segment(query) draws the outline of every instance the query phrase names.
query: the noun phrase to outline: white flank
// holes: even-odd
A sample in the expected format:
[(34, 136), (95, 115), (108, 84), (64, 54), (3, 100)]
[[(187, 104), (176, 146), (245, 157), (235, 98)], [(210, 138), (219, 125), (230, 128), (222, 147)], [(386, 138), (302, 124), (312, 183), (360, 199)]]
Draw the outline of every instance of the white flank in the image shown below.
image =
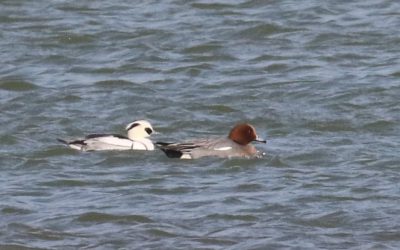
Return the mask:
[(88, 142), (91, 141), (96, 142), (103, 143), (111, 145), (114, 145), (122, 147), (131, 147), (132, 145), (132, 141), (128, 139), (125, 139), (112, 136), (103, 136), (105, 137), (101, 137), (89, 139), (87, 140)]
[(132, 150), (154, 150), (154, 145), (151, 140), (144, 138), (145, 139), (137, 140), (132, 141)]
[(216, 150), (221, 151), (225, 151), (233, 149), (231, 148), (233, 147), (225, 146), (227, 147), (213, 148)]
[(183, 155), (179, 158), (182, 159), (192, 159), (191, 155), (189, 154), (181, 154)]
[(80, 150), (82, 150), (82, 145), (69, 144), (69, 147), (73, 149)]

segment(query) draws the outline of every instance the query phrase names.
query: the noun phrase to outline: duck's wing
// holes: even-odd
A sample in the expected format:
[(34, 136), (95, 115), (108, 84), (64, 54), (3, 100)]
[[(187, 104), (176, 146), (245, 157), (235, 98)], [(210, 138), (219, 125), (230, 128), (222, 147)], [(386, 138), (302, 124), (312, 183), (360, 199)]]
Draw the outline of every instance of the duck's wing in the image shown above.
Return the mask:
[(160, 147), (162, 149), (172, 149), (180, 151), (189, 151), (195, 148), (201, 147), (200, 146), (193, 143), (173, 143), (157, 142), (156, 145)]
[(201, 147), (201, 146), (196, 144), (192, 142), (180, 143), (170, 143), (160, 142), (156, 142), (156, 144), (168, 157), (173, 158), (180, 158), (185, 154), (190, 154), (193, 149)]
[(219, 143), (218, 140), (212, 139), (197, 139), (199, 140), (195, 140), (179, 143), (171, 143), (157, 142), (156, 144), (161, 150), (165, 152), (168, 157), (173, 158), (179, 158), (192, 159), (193, 157), (193, 153), (195, 152), (204, 151), (215, 150)]
[(58, 141), (64, 144), (65, 144), (71, 148), (78, 150), (84, 150), (84, 148), (86, 145), (85, 140), (80, 140), (68, 141), (63, 139), (57, 138)]
[(157, 145), (161, 150), (165, 152), (168, 157), (173, 158), (190, 159), (194, 159), (199, 158), (205, 156), (209, 156), (228, 157), (232, 154), (232, 150), (238, 146), (227, 138), (209, 138), (207, 139), (203, 139), (197, 140), (181, 143), (162, 143), (158, 142)]

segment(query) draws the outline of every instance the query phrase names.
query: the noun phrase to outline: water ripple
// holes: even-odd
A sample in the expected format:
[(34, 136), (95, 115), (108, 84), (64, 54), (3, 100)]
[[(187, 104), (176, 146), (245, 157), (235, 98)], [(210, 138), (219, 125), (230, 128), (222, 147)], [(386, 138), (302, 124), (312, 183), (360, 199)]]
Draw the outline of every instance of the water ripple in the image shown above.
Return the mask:
[[(399, 244), (398, 226), (399, 140), (399, 74), (398, 0), (324, 2), (312, 0), (299, 3), (295, 1), (224, 0), (216, 2), (199, 0), (187, 1), (144, 1), (133, 4), (123, 0), (109, 2), (25, 1), (3, 0), (0, 5), (0, 55), (2, 59), (0, 70), (0, 162), (1, 203), (0, 208), (0, 249), (299, 249), (395, 249)], [(265, 156), (259, 159), (229, 159), (207, 158), (191, 161), (168, 159), (159, 149), (152, 152), (77, 152), (57, 142), (55, 138), (76, 139), (91, 133), (126, 133), (124, 126), (135, 119), (148, 119), (159, 133), (151, 137), (156, 141), (182, 141), (194, 138), (227, 136), (234, 123), (246, 121), (254, 124), (259, 135), (267, 139), (268, 144), (254, 144)]]
[(152, 221), (151, 219), (145, 216), (139, 215), (115, 215), (103, 213), (95, 212), (87, 212), (78, 216), (77, 221), (85, 223), (125, 223), (129, 224), (134, 223), (151, 223)]

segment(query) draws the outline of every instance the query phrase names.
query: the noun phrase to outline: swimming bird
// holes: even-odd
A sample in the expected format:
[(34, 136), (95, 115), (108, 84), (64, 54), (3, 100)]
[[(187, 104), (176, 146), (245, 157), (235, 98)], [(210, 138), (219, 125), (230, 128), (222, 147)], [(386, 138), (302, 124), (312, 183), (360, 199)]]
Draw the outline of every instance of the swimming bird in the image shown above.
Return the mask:
[(117, 150), (154, 150), (154, 145), (152, 141), (148, 138), (154, 131), (151, 125), (148, 121), (144, 120), (138, 120), (130, 123), (126, 126), (127, 136), (116, 134), (91, 134), (82, 139), (75, 140), (71, 141), (67, 141), (62, 139), (57, 140), (61, 142), (76, 150), (87, 151)]
[(266, 143), (266, 140), (259, 138), (256, 133), (255, 128), (251, 125), (247, 123), (242, 123), (234, 126), (229, 133), (228, 137), (215, 139), (201, 139), (189, 141), (181, 143), (171, 143), (157, 142), (156, 144), (169, 158), (191, 159), (195, 159), (206, 156), (212, 156), (229, 158), (234, 157), (248, 158), (253, 157), (260, 157), (260, 153), (253, 145), (249, 144), (254, 141)]

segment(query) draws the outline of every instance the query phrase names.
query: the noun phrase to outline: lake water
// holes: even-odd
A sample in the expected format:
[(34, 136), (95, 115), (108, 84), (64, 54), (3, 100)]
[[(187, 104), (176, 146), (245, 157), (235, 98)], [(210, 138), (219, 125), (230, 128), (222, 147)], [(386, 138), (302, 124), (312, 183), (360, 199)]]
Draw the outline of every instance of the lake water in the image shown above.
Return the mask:
[[(131, 1), (0, 0), (0, 249), (330, 249), (397, 249), (400, 245), (400, 104), (400, 2), (393, 0), (342, 1), (248, 0), (203, 1), (199, 0)], [(267, 154), (261, 159), (229, 159), (207, 158), (191, 161), (169, 159), (161, 152), (76, 152), (58, 143), (55, 138), (77, 138), (93, 132), (124, 133), (124, 125), (139, 119), (148, 119), (159, 133), (153, 140), (178, 141), (193, 138), (227, 135), (234, 123), (250, 122), (269, 143), (255, 145)]]

